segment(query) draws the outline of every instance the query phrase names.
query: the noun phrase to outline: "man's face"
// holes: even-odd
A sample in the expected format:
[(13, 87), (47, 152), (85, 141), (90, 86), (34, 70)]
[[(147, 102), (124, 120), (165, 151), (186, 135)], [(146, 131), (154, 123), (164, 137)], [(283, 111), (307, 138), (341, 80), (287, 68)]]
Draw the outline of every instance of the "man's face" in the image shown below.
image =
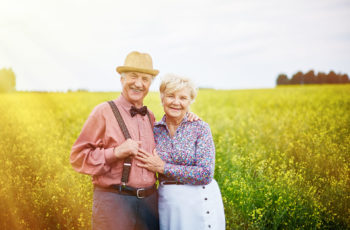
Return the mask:
[(152, 75), (144, 73), (134, 72), (126, 72), (122, 78), (121, 76), (122, 92), (124, 97), (131, 103), (138, 107), (143, 105), (143, 100), (144, 98), (147, 94), (149, 90), (150, 86), (152, 82)]

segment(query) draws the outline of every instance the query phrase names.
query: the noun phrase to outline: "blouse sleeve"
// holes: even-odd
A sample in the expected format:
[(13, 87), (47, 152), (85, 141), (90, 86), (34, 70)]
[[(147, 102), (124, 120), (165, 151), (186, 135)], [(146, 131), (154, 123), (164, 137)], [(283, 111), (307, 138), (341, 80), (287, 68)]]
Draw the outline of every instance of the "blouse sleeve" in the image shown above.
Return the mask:
[(84, 174), (95, 175), (100, 175), (104, 174), (110, 170), (110, 164), (117, 159), (114, 155), (114, 148), (104, 148), (103, 140), (105, 132), (105, 120), (102, 114), (99, 110), (95, 108), (86, 121), (78, 138), (74, 144), (72, 148), (70, 158), (70, 162), (73, 167), (76, 171)]
[(215, 148), (211, 132), (208, 124), (204, 123), (198, 131), (198, 137), (196, 143), (195, 153), (196, 159), (196, 166), (178, 165), (167, 163), (165, 164), (164, 173), (167, 177), (171, 177), (176, 179), (177, 181), (190, 184), (198, 185), (202, 185), (209, 184), (213, 178), (215, 166)]

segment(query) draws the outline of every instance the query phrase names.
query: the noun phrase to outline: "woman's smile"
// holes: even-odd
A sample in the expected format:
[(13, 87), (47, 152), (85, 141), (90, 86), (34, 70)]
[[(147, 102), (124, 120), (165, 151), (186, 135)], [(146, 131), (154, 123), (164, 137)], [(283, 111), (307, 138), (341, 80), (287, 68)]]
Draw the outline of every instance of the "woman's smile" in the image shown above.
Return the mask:
[(166, 114), (168, 118), (178, 120), (178, 119), (182, 120), (188, 110), (191, 103), (190, 97), (190, 93), (189, 89), (185, 88), (181, 89), (174, 92), (168, 93), (167, 92), (164, 96), (162, 100), (164, 111)]

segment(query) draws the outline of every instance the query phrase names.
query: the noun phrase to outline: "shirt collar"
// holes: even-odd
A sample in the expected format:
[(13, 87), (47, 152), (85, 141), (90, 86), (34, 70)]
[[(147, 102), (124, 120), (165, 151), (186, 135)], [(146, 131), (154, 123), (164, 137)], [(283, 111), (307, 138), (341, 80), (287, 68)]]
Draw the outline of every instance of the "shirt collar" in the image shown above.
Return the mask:
[(132, 107), (130, 106), (135, 106), (125, 98), (122, 93), (121, 93), (119, 97), (117, 99), (122, 107), (123, 107), (128, 110)]
[[(160, 121), (155, 123), (155, 126), (159, 126), (163, 125), (166, 126), (166, 116), (165, 113)], [(180, 124), (188, 122), (188, 115), (187, 112)]]

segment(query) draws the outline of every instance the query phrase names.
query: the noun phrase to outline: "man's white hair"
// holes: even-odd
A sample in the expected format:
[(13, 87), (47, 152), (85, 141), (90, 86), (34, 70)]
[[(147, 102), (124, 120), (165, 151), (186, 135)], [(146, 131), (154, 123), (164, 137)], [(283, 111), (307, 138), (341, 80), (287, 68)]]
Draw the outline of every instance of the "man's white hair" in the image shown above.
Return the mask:
[[(125, 78), (126, 73), (130, 73), (128, 72), (123, 72), (120, 74), (121, 78)], [(150, 74), (152, 77), (152, 79), (151, 80), (153, 84), (153, 80), (155, 79), (155, 76)], [(136, 71), (136, 73), (137, 73), (137, 72)]]

